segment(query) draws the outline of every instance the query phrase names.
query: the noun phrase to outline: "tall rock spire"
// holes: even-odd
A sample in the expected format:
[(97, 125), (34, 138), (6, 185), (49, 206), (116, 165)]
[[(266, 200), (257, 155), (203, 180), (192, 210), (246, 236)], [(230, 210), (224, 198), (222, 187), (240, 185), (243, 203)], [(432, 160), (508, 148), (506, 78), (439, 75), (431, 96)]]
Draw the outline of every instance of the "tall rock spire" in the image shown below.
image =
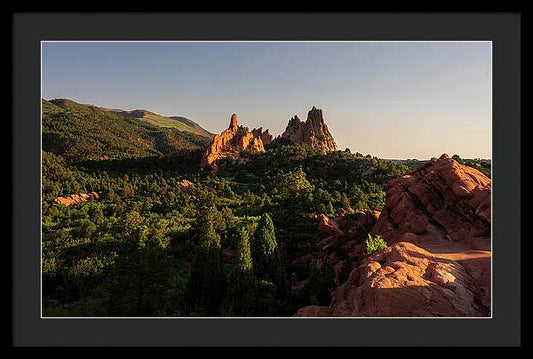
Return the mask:
[(333, 137), (329, 131), (327, 126), (324, 121), (323, 115), (323, 111), (313, 106), (311, 110), (308, 112), (307, 121), (303, 123), (296, 115), (290, 119), (285, 131), (281, 137), (289, 140), (294, 143), (304, 143), (309, 145), (324, 152), (337, 150), (337, 146)]
[(232, 114), (230, 121), (229, 128), (225, 130), (220, 134), (215, 136), (211, 144), (206, 150), (201, 160), (200, 166), (204, 167), (208, 166), (216, 169), (216, 162), (221, 159), (227, 157), (238, 159), (242, 150), (248, 150), (256, 152), (264, 152), (264, 146), (263, 139), (271, 142), (272, 138), (268, 131), (262, 132), (262, 129), (256, 130), (250, 132), (247, 130), (243, 131), (239, 131), (238, 119), (236, 114)]
[(236, 114), (234, 114), (231, 116), (229, 129), (234, 129), (238, 128), (238, 119)]

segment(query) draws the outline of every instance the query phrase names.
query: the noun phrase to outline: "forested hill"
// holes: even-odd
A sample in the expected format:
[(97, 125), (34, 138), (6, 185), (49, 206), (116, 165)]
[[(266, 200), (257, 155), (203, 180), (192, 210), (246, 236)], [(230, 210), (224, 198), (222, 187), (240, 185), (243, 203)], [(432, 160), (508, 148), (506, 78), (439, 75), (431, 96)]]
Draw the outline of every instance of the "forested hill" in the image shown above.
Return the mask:
[(57, 99), (49, 101), (42, 99), (42, 147), (44, 151), (51, 152), (68, 158), (83, 159), (88, 159), (104, 157), (109, 158), (122, 158), (151, 156), (164, 154), (183, 149), (204, 149), (210, 142), (210, 137), (182, 131), (175, 128), (164, 127), (139, 119), (93, 106), (81, 104), (67, 99)]
[(139, 109), (131, 111), (111, 110), (111, 111), (124, 116), (137, 119), (157, 126), (176, 129), (183, 132), (188, 132), (202, 136), (212, 138), (214, 135), (200, 126), (199, 124), (187, 118), (178, 116), (167, 117), (142, 109)]

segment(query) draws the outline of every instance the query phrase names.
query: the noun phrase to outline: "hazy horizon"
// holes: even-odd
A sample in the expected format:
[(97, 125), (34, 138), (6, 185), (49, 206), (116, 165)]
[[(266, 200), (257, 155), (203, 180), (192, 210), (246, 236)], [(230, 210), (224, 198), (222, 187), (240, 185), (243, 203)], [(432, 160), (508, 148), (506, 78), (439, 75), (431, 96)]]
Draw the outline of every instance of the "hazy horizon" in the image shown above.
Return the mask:
[(305, 121), (309, 110), (314, 106), (323, 110), (326, 123), (339, 148), (390, 159), (427, 159), (445, 154), (458, 154), (464, 158), (491, 158), (491, 42), (399, 42), (395, 43), (321, 42), (184, 42), (103, 42), (42, 42), (42, 97), (46, 99), (67, 98), (77, 102), (126, 110), (143, 109), (167, 116), (182, 116), (191, 119), (210, 132), (219, 133), (228, 126), (231, 113), (237, 113), (240, 124), (250, 128), (259, 127), (268, 128), (273, 135), (281, 135), (291, 117), (296, 115)]

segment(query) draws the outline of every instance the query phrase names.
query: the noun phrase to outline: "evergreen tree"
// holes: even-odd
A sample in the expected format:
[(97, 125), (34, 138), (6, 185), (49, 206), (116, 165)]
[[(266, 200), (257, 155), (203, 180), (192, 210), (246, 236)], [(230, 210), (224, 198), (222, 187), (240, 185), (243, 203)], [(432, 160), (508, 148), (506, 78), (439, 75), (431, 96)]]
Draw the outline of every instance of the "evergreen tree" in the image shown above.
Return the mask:
[(276, 296), (283, 299), (287, 294), (288, 289), (286, 280), (285, 269), (283, 266), (276, 239), (273, 221), (268, 213), (264, 213), (261, 217), (252, 243), (252, 256), (254, 264), (254, 270), (257, 278), (263, 280), (270, 282), (276, 287)]
[(331, 292), (335, 287), (335, 270), (330, 258), (326, 258), (320, 267), (314, 266), (316, 265), (311, 266), (309, 284), (308, 286), (310, 291), (312, 304), (319, 305), (329, 305), (331, 298), (330, 296)]
[(134, 233), (130, 237), (121, 256), (117, 260), (114, 279), (110, 284), (109, 314), (119, 316), (151, 316), (165, 313), (171, 304), (169, 300), (172, 278), (175, 272), (172, 256), (162, 248), (159, 242), (151, 239), (142, 238), (142, 234)]
[(226, 311), (230, 314), (242, 316), (253, 315), (254, 309), (256, 287), (256, 279), (254, 274), (249, 241), (249, 234), (244, 227), (240, 227), (237, 232), (239, 238), (234, 259), (233, 266), (228, 278), (228, 288), (226, 306)]
[(213, 206), (205, 207), (199, 211), (196, 223), (196, 228), (198, 236), (198, 242), (201, 246), (205, 242), (216, 242), (220, 247), (220, 237), (217, 233), (215, 229), (215, 222), (217, 218), (216, 212), (216, 208)]
[(255, 272), (258, 278), (271, 280), (274, 273), (281, 264), (281, 261), (276, 240), (274, 227), (272, 219), (268, 213), (264, 213), (261, 217), (252, 244), (252, 254), (254, 262), (254, 266)]
[(211, 218), (212, 208), (208, 208), (199, 215), (198, 235), (199, 245), (198, 252), (191, 271), (191, 276), (188, 287), (188, 302), (194, 311), (199, 307), (204, 309), (208, 315), (214, 316), (218, 315), (220, 306), (225, 291), (226, 279), (224, 274), (223, 263), (221, 256), (220, 237), (215, 231)]

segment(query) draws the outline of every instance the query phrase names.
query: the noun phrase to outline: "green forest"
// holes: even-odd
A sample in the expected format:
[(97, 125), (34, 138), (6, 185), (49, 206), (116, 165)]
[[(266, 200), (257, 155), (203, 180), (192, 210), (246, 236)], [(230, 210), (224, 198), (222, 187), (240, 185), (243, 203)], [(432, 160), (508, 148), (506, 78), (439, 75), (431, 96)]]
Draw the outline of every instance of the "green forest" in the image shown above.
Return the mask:
[[(42, 101), (42, 316), (291, 316), (301, 307), (312, 304), (328, 305), (334, 285), (334, 270), (327, 262), (319, 268), (312, 265), (300, 265), (297, 259), (317, 252), (318, 236), (317, 213), (335, 217), (342, 208), (355, 217), (364, 210), (380, 210), (384, 207), (386, 182), (411, 171), (410, 163), (386, 160), (345, 150), (323, 153), (306, 145), (291, 145), (276, 139), (263, 153), (242, 152), (240, 165), (229, 159), (220, 160), (216, 175), (199, 167), (200, 159), (211, 138), (158, 125), (68, 100)], [(55, 198), (90, 192), (100, 193), (99, 199), (68, 206), (55, 203)], [(478, 160), (461, 160), (467, 163), (490, 174), (490, 162)], [(305, 287), (294, 290), (292, 283), (302, 277), (310, 280)]]

